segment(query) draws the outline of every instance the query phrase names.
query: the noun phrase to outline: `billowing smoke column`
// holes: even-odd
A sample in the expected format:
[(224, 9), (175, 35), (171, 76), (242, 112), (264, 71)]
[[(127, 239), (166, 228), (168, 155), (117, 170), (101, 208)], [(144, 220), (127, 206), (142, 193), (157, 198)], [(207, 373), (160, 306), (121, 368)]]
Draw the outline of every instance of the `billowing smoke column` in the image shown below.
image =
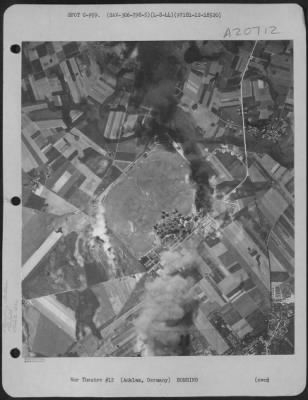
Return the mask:
[(108, 230), (105, 217), (105, 210), (102, 204), (98, 204), (96, 209), (95, 220), (92, 233), (93, 238), (98, 238), (102, 241), (103, 247), (108, 259), (109, 264), (115, 272), (116, 268), (115, 263), (116, 257), (108, 234)]
[(190, 162), (191, 172), (191, 178), (196, 184), (196, 188), (195, 205), (197, 210), (200, 211), (200, 210), (209, 211), (212, 206), (211, 206), (213, 190), (209, 182), (209, 177), (206, 163), (200, 158), (199, 160), (193, 160)]
[(194, 285), (201, 277), (195, 256), (188, 253), (171, 252), (167, 252), (161, 256), (164, 267), (159, 277), (147, 285), (144, 307), (135, 324), (138, 334), (138, 350), (143, 356), (178, 355), (187, 355), (191, 354), (190, 340), (190, 333), (193, 326), (193, 321), (198, 309), (198, 301), (191, 290)]
[[(203, 136), (199, 137), (194, 123), (189, 114), (177, 107), (179, 100), (176, 95), (178, 83), (185, 75), (185, 66), (183, 69), (183, 60), (179, 55), (182, 51), (178, 45), (173, 42), (148, 42), (145, 45), (142, 41), (138, 45), (139, 55), (140, 71), (143, 71), (143, 80), (140, 84), (144, 91), (142, 102), (157, 112), (156, 121), (152, 122), (149, 130), (145, 133), (143, 130), (143, 135), (154, 136), (170, 151), (173, 145), (170, 146), (170, 137), (176, 142), (182, 144), (185, 156), (190, 163), (191, 171), (191, 180), (196, 183), (196, 192), (195, 205), (197, 210), (208, 212), (211, 208), (211, 199), (213, 191), (208, 181), (208, 166), (200, 149), (198, 143), (201, 139), (204, 140)], [(195, 42), (191, 42), (190, 47), (185, 54), (185, 61), (189, 64), (204, 57), (200, 52)]]

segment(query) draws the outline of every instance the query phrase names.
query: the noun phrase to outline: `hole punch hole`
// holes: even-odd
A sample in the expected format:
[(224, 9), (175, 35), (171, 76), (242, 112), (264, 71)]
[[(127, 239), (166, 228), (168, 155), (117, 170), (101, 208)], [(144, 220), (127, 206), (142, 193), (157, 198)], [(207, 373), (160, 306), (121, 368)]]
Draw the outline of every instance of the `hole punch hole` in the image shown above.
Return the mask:
[(21, 49), (21, 47), (17, 44), (13, 44), (12, 46), (11, 44), (10, 51), (15, 54), (16, 54), (20, 53)]
[(21, 201), (21, 199), (17, 196), (15, 196), (11, 198), (11, 201), (12, 205), (16, 206), (20, 205)]
[(17, 348), (13, 348), (12, 350), (11, 348), (10, 354), (12, 358), (18, 358), (20, 355), (20, 350)]

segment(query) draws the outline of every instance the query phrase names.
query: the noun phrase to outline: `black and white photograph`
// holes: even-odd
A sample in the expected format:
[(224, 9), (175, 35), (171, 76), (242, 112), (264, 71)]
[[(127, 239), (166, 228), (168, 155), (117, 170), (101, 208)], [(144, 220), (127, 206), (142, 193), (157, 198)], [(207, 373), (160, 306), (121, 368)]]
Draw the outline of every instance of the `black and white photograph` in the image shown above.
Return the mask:
[(306, 31), (301, 7), (290, 4), (167, 4), (67, 5), (14, 5), (4, 14), (3, 95), (3, 193), (2, 346), (3, 388), (9, 397), (134, 397), (291, 396), (301, 393), (306, 385), (306, 116)]
[(85, 357), (130, 356), (292, 354), (294, 350), (294, 195), (293, 41), (204, 41), (86, 42), (22, 42), (22, 243), (23, 355), (27, 357)]

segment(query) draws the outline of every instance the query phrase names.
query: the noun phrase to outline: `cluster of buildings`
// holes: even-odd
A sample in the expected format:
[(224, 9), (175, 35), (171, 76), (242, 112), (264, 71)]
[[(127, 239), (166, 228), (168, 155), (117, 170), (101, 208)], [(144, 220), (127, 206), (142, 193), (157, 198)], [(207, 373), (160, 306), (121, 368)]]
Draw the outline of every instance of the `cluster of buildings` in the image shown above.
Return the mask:
[[(251, 58), (249, 49), (240, 47), (238, 54), (228, 53), (216, 60), (192, 63), (189, 73), (183, 87), (179, 91), (182, 95), (180, 103), (182, 107), (191, 114), (205, 138), (218, 138), (229, 132), (228, 128), (242, 128), (242, 117), (250, 124), (270, 119), (275, 109), (279, 108), (280, 118), (285, 118), (292, 111), (293, 101), (293, 60), (290, 45), (286, 49), (276, 48), (272, 42), (259, 42)], [(273, 129), (273, 134), (269, 135), (272, 139), (277, 129)], [(284, 51), (278, 54), (274, 51)], [(242, 115), (242, 105), (244, 110), (244, 115)]]
[(153, 229), (157, 236), (158, 236), (162, 243), (168, 243), (170, 244), (178, 240), (185, 238), (189, 234), (190, 234), (195, 225), (198, 220), (198, 216), (185, 216), (179, 212), (176, 209), (170, 213), (162, 211), (161, 221), (154, 225)]
[(278, 117), (275, 121), (270, 121), (272, 120), (266, 121), (266, 122), (261, 129), (256, 127), (251, 127), (253, 128), (248, 129), (248, 133), (252, 135), (253, 137), (257, 138), (266, 139), (275, 143), (277, 143), (282, 137), (287, 135), (289, 130), (289, 125), (287, 121), (286, 120), (282, 120), (278, 121)]

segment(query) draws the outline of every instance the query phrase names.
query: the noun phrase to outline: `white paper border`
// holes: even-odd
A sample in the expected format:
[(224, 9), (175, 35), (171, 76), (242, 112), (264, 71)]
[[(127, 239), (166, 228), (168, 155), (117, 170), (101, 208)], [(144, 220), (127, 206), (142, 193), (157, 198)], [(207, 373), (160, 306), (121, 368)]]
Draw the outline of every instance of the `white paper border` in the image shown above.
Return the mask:
[[(252, 396), (293, 395), (300, 393), (306, 385), (306, 309), (305, 305), (306, 281), (306, 152), (306, 59), (304, 17), (301, 7), (294, 5), (226, 5), (218, 4), (156, 5), (15, 5), (6, 10), (4, 17), (4, 122), (3, 146), (4, 150), (3, 278), (3, 387), (8, 394), (15, 397), (72, 396), (176, 396), (248, 395)], [(25, 362), (22, 358), (12, 359), (8, 351), (13, 347), (21, 347), (21, 289), (20, 284), (21, 252), (21, 206), (15, 207), (9, 202), (12, 196), (21, 194), (21, 54), (10, 53), (10, 45), (24, 41), (159, 40), (222, 40), (227, 27), (245, 28), (258, 25), (262, 27), (276, 25), (281, 33), (272, 37), (267, 34), (231, 38), (242, 40), (294, 39), (295, 147), (295, 229), (296, 233), (295, 258), (296, 309), (295, 314), (295, 354), (288, 356), (243, 356), (116, 358), (51, 358), (33, 362)], [(68, 11), (79, 12), (97, 12), (104, 16), (107, 11), (156, 11), (194, 11), (221, 12), (221, 18), (203, 18), (107, 19), (66, 18)], [(172, 384), (70, 383), (70, 376), (107, 377), (116, 377), (118, 382), (120, 376), (147, 377), (171, 377)], [(199, 377), (199, 383), (175, 383), (175, 377)], [(256, 384), (255, 377), (270, 377), (270, 383)]]

